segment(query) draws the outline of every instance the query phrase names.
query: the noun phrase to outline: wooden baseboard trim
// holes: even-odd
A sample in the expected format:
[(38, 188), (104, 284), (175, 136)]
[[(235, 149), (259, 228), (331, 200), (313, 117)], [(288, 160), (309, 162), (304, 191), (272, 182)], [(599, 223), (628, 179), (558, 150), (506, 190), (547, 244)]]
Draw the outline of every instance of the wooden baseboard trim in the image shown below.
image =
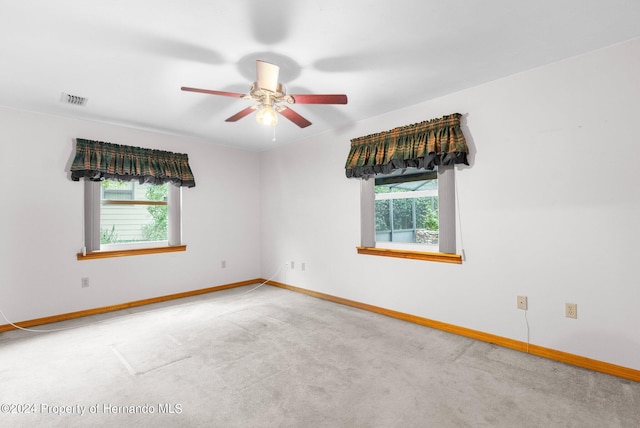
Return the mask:
[(0, 325), (0, 333), (17, 329), (15, 326), (26, 328), (78, 318), (110, 312), (172, 300), (228, 289), (248, 285), (264, 282), (264, 280), (257, 279), (249, 280), (184, 292), (140, 300), (131, 302), (91, 309), (45, 317), (31, 320), (16, 322), (15, 325), (10, 324)]
[(10, 324), (0, 325), (0, 333), (13, 330), (19, 327), (26, 328), (78, 318), (110, 312), (172, 300), (259, 283), (263, 283), (333, 302), (383, 315), (489, 343), (572, 365), (611, 375), (640, 383), (640, 370), (633, 369), (572, 354), (487, 333), (384, 308), (347, 299), (274, 281), (258, 278), (249, 280), (141, 300), (103, 307), (23, 321)]
[(383, 308), (314, 291), (270, 280), (259, 279), (258, 282), (265, 282), (270, 285), (356, 308), (425, 326), (447, 332), (508, 348), (564, 363), (611, 375), (640, 383), (640, 370), (633, 369), (580, 356), (495, 335), (417, 316)]

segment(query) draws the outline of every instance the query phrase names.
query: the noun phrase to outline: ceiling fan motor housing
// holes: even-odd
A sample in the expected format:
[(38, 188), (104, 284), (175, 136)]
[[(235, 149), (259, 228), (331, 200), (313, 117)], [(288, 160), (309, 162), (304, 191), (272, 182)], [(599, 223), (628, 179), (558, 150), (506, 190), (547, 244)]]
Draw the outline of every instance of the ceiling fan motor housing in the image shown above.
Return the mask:
[(261, 88), (258, 86), (258, 82), (254, 82), (251, 87), (250, 92), (250, 96), (247, 98), (253, 99), (263, 104), (276, 104), (282, 102), (286, 102), (292, 104), (296, 101), (290, 96), (286, 95), (286, 90), (284, 86), (280, 83), (277, 84), (277, 88), (275, 92), (273, 92), (267, 89)]

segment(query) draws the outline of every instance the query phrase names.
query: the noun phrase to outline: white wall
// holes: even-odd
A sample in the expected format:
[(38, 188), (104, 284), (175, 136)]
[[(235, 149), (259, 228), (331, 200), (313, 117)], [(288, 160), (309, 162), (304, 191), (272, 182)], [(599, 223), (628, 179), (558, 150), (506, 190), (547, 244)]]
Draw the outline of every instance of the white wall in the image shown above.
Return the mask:
[[(292, 259), (297, 265), (274, 278), (289, 284), (526, 342), (528, 336), (524, 313), (516, 308), (516, 295), (529, 296), (530, 343), (640, 370), (640, 309), (640, 286), (636, 269), (640, 259), (640, 169), (637, 164), (640, 159), (640, 40), (636, 40), (516, 75), (357, 123), (353, 126), (262, 154), (262, 276), (268, 276)], [(465, 131), (472, 150), (472, 167), (457, 169), (462, 235), (467, 259), (462, 266), (355, 254), (359, 241), (359, 182), (343, 175), (350, 139), (455, 112), (464, 114)], [(564, 318), (564, 302), (578, 303), (578, 320)], [(301, 261), (307, 264), (304, 272), (299, 269)]]
[[(260, 277), (259, 184), (259, 157), (257, 153), (218, 146), (209, 143), (74, 119), (48, 116), (0, 108), (0, 172), (3, 177), (0, 216), (0, 308), (12, 322), (100, 307), (256, 278)], [(69, 180), (68, 169), (73, 153), (73, 140), (78, 137), (136, 146), (187, 153), (196, 179), (196, 188), (183, 189), (183, 242), (188, 246), (185, 252), (94, 260), (76, 261), (76, 255), (82, 244), (83, 184)], [(90, 287), (81, 289), (81, 277), (90, 277)], [(226, 269), (221, 268), (221, 260), (226, 260)]]

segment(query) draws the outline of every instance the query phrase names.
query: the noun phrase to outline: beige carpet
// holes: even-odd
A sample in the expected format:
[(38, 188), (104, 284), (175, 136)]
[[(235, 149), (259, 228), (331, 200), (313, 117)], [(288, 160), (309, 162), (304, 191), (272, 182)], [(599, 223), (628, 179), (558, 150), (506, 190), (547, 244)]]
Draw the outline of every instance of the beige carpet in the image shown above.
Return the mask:
[(185, 348), (177, 339), (170, 335), (159, 335), (161, 336), (141, 337), (134, 340), (130, 339), (111, 346), (113, 352), (131, 374), (138, 375), (146, 373), (152, 370), (158, 369), (190, 357), (187, 353)]

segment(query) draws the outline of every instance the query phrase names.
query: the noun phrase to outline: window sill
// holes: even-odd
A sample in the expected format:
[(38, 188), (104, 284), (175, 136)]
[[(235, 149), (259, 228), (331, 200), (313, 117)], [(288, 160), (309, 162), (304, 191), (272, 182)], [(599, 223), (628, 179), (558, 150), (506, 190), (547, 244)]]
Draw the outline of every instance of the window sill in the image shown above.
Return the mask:
[(356, 247), (358, 254), (362, 254), (379, 256), (403, 258), (408, 259), (431, 261), (440, 262), (459, 264), (462, 264), (462, 256), (457, 254), (451, 254), (431, 252), (412, 251), (406, 250), (391, 249), (371, 247)]
[(153, 254), (171, 252), (175, 252), (186, 251), (186, 245), (178, 245), (174, 246), (156, 247), (125, 250), (117, 250), (101, 251), (89, 252), (84, 255), (81, 253), (77, 253), (77, 260), (85, 260), (107, 258), (131, 256)]

